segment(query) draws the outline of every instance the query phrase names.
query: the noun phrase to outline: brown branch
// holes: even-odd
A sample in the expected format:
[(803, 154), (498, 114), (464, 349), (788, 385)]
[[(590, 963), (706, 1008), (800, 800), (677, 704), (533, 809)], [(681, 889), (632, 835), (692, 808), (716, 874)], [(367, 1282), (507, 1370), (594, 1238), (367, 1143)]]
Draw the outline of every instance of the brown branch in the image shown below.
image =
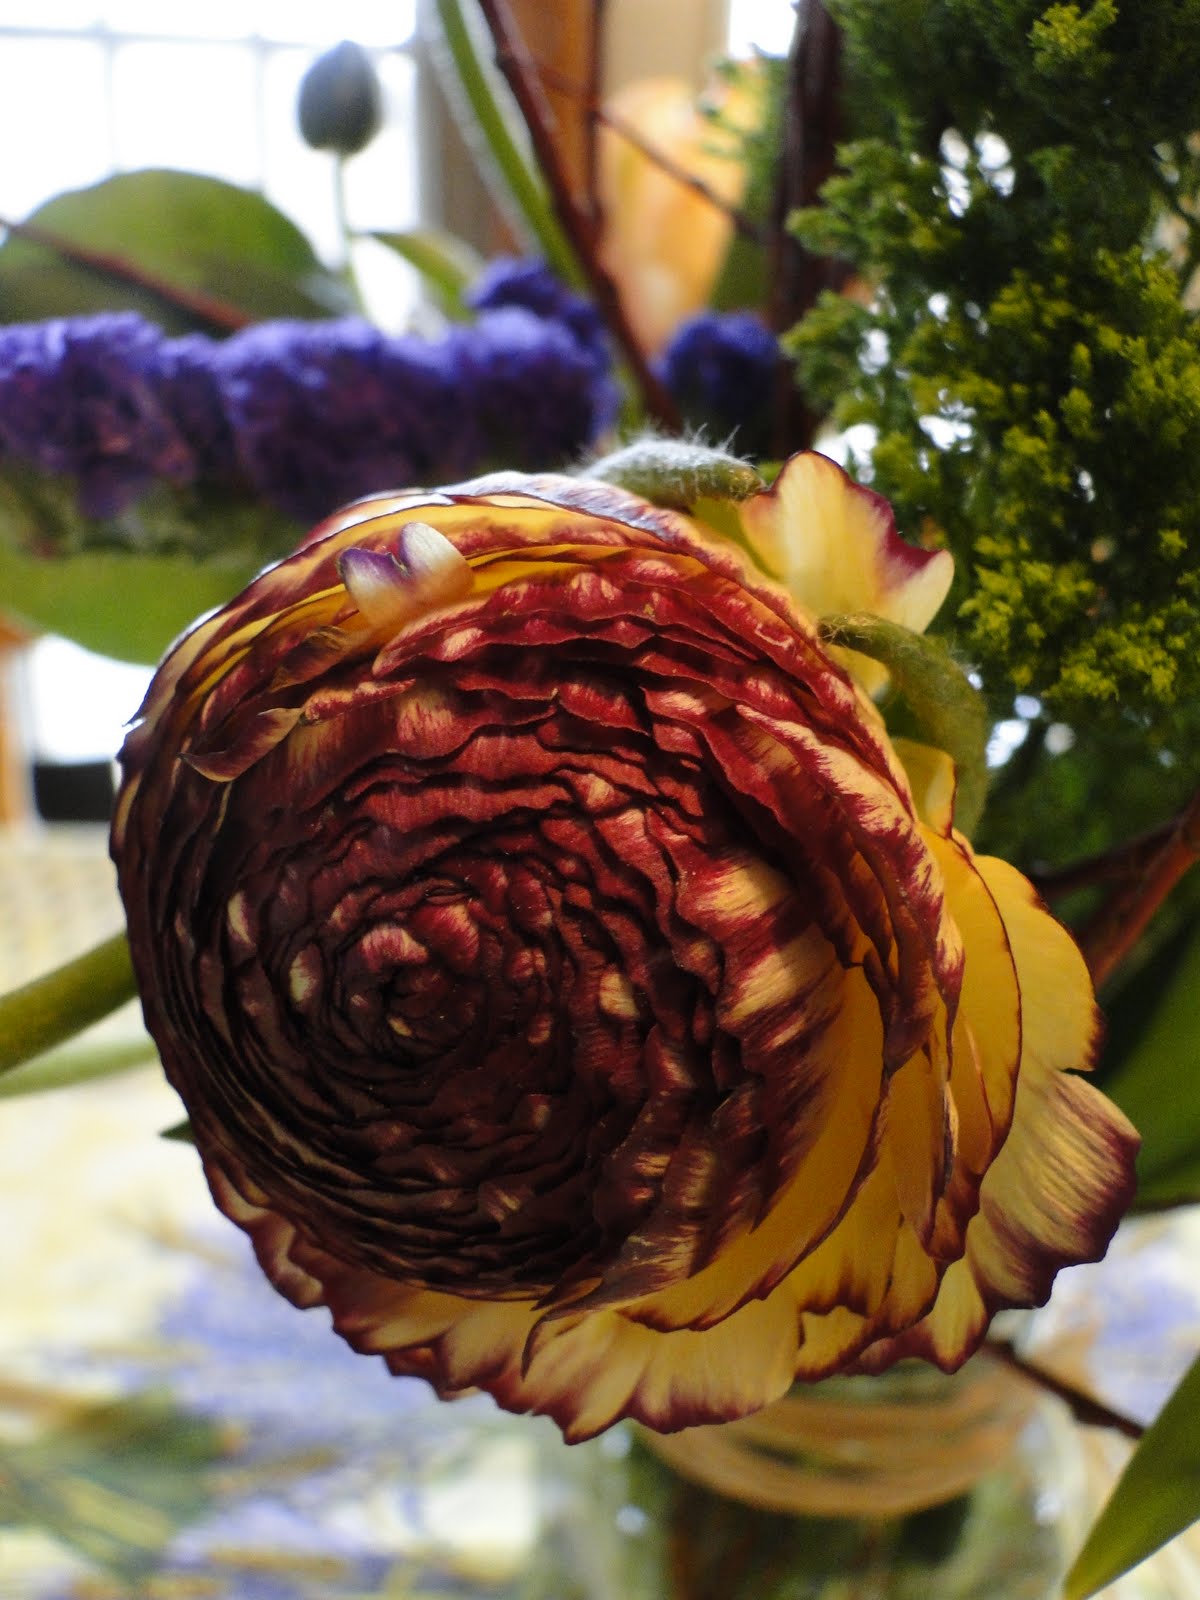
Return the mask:
[(1063, 1401), (1070, 1409), (1077, 1420), (1085, 1425), (1109, 1428), (1136, 1442), (1141, 1439), (1145, 1431), (1144, 1425), (1019, 1354), (1011, 1344), (1002, 1339), (989, 1339), (985, 1348), (1012, 1369)]
[(554, 120), (534, 64), (515, 25), (506, 0), (479, 0), (480, 8), (492, 36), (497, 66), (507, 81), (526, 124), (537, 161), (546, 181), (554, 212), (583, 269), (597, 307), (619, 345), (651, 418), (668, 430), (677, 431), (682, 423), (675, 403), (650, 366), (636, 338), (615, 285), (599, 261), (595, 223), (578, 204), (560, 158), (554, 135)]
[(1200, 858), (1200, 789), (1170, 825), (1135, 880), (1119, 887), (1084, 930), (1080, 943), (1096, 986), (1102, 985), (1131, 952), (1173, 888)]
[(1173, 819), (1148, 832), (1112, 846), (1105, 850), (1058, 868), (1029, 873), (1030, 880), (1044, 899), (1053, 900), (1077, 891), (1107, 883), (1129, 883), (1143, 876), (1149, 864), (1177, 825)]
[[(768, 248), (769, 296), (766, 319), (776, 333), (785, 333), (809, 311), (825, 288), (841, 288), (849, 274), (846, 264), (806, 251), (788, 228), (792, 211), (817, 203), (822, 186), (835, 169), (835, 150), (841, 131), (841, 34), (821, 0), (799, 0), (795, 27), (788, 55), (781, 156), (771, 213)], [(781, 362), (776, 387), (774, 453), (781, 456), (810, 445), (822, 418), (806, 405), (788, 364)]]
[(0, 217), (0, 228), (40, 246), (105, 280), (136, 287), (173, 310), (186, 313), (218, 333), (232, 333), (250, 324), (253, 318), (235, 305), (200, 291), (190, 290), (135, 265), (122, 256), (92, 249), (36, 224), (13, 222)]
[(603, 43), (606, 0), (591, 0), (588, 63), (588, 81), (583, 100), (585, 123), (585, 170), (586, 198), (588, 213), (598, 233), (604, 224), (599, 194), (597, 121), (593, 108), (598, 107), (601, 98), (603, 69)]
[(755, 242), (763, 242), (763, 233), (746, 214), (719, 195), (703, 180), (683, 167), (659, 147), (650, 141), (631, 123), (592, 97), (578, 84), (535, 58), (535, 66), (545, 81), (562, 92), (580, 100), (591, 120), (607, 127), (617, 136), (635, 148), (664, 174), (728, 217), (739, 234)]

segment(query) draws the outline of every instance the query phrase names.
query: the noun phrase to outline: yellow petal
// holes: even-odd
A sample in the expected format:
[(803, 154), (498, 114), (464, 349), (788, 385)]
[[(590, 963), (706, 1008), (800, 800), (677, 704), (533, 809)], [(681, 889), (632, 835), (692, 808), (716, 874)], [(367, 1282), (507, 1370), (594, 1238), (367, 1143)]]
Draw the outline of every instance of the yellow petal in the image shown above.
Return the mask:
[[(762, 568), (790, 591), (796, 600), (816, 616), (866, 611), (922, 633), (943, 603), (953, 578), (953, 559), (947, 551), (930, 552), (908, 544), (898, 536), (890, 507), (880, 496), (854, 483), (837, 464), (816, 452), (790, 457), (770, 489), (741, 503), (738, 510), (745, 539)], [(886, 668), (853, 651), (834, 651), (854, 677), (872, 693), (887, 681)]]

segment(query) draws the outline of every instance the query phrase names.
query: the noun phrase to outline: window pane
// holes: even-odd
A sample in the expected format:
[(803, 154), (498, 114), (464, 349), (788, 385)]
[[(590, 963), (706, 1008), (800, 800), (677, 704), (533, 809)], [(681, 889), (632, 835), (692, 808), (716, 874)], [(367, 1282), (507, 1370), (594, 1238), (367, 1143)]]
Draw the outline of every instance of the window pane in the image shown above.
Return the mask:
[(4, 0), (0, 21), (5, 27), (35, 29), (48, 32), (52, 31), (93, 27), (99, 19), (100, 11), (99, 0)]
[(116, 49), (113, 73), (117, 165), (122, 167), (169, 166), (215, 174), (237, 183), (252, 185), (260, 181), (254, 52), (248, 45), (127, 44)]
[[(115, 30), (134, 34), (233, 39), (263, 38), (269, 41), (294, 41), (323, 47), (349, 37), (366, 45), (391, 46), (407, 42), (415, 28), (415, 0), (392, 0), (385, 5), (376, 0), (343, 0), (331, 5), (328, 0), (170, 0), (103, 0), (103, 4), (81, 2), (71, 9), (87, 13), (82, 19), (84, 25), (100, 11), (106, 24)], [(39, 16), (30, 15), (30, 25), (44, 26)]]
[(256, 17), (257, 31), (265, 38), (311, 43), (323, 48), (348, 38), (365, 46), (385, 48), (400, 45), (411, 39), (415, 28), (415, 0), (391, 0), (382, 4), (377, 0), (338, 0), (335, 5), (326, 0), (254, 0), (245, 9)]
[(0, 164), (0, 215), (21, 218), (52, 194), (98, 180), (110, 169), (111, 157), (108, 129), (104, 48), (75, 40), (0, 39), (0, 148), (7, 156)]

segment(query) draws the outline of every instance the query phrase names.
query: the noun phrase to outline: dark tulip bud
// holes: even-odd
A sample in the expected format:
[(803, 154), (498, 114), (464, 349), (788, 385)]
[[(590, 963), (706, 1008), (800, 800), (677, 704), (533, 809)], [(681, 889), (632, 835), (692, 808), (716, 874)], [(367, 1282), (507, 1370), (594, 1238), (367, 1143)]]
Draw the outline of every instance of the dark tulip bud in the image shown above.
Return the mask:
[(382, 120), (382, 95), (376, 71), (366, 51), (356, 43), (343, 41), (317, 59), (308, 70), (301, 84), (298, 102), (298, 122), (303, 138), (314, 149), (331, 150), (342, 156), (354, 155), (364, 149), (378, 131)]

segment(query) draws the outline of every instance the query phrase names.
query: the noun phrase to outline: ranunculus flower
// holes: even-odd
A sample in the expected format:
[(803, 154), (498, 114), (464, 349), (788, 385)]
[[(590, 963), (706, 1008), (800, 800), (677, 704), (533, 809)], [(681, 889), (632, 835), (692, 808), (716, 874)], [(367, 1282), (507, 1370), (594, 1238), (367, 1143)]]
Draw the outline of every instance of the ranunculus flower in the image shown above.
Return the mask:
[(741, 535), (789, 594), (711, 528), (599, 483), (513, 476), (356, 503), (178, 643), (158, 673), (126, 748), (113, 840), (148, 1024), (187, 1109), (217, 1204), (251, 1234), (266, 1274), (299, 1306), (327, 1305), (342, 1336), (451, 1396), (479, 1386), (512, 1410), (548, 1413), (576, 1440), (627, 1415), (662, 1430), (746, 1414), (803, 1380), (921, 1355), (952, 1369), (978, 1344), (996, 1308), (1041, 1302), (1060, 1266), (1101, 1255), (1130, 1193), (1136, 1134), (1085, 1078), (1098, 1025), (1082, 957), (1015, 870), (974, 853), (951, 826), (952, 774), (940, 753), (891, 742), (871, 699), (817, 636), (816, 613), (859, 607), (923, 628), (945, 594), (951, 561), (902, 544), (884, 503), (811, 454), (791, 460), (774, 488), (741, 505)]

